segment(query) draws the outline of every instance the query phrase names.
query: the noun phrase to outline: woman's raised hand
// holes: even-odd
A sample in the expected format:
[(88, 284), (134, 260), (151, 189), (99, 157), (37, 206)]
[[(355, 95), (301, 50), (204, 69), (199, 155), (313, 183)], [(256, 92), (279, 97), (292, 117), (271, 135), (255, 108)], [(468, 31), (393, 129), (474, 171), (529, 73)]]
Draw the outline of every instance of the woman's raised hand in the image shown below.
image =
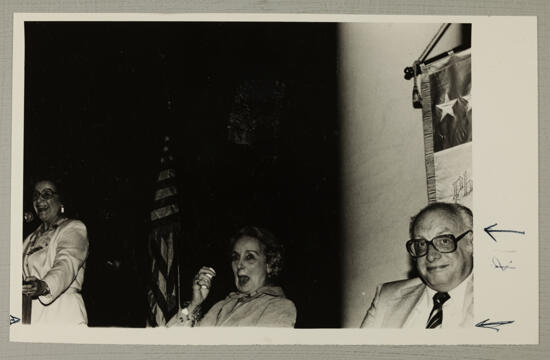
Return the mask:
[(209, 293), (213, 277), (217, 274), (214, 269), (210, 267), (203, 266), (196, 275), (193, 280), (193, 295), (191, 303), (189, 307), (190, 311), (200, 304), (205, 300)]

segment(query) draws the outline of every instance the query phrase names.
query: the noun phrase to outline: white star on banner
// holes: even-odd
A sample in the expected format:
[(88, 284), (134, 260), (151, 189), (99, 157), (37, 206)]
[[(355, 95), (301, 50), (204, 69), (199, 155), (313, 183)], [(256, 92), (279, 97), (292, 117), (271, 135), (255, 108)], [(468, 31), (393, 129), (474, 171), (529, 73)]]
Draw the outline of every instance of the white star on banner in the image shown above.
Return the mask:
[(441, 110), (441, 116), (440, 121), (442, 121), (447, 114), (453, 117), (456, 117), (453, 110), (453, 107), (457, 101), (457, 99), (450, 100), (448, 96), (448, 92), (445, 95), (445, 102), (442, 103), (438, 105), (436, 105), (437, 108)]
[(467, 94), (469, 95), (462, 96), (462, 98), (466, 103), (466, 112), (472, 110), (471, 99), (471, 94)]

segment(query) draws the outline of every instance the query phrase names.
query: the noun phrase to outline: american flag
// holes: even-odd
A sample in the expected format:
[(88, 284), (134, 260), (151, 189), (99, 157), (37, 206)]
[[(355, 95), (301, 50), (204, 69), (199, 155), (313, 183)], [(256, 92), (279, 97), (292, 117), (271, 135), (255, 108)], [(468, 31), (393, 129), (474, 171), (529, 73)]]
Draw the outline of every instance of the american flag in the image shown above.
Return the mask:
[(149, 237), (149, 250), (152, 261), (150, 285), (147, 293), (149, 309), (148, 326), (160, 326), (165, 325), (167, 321), (177, 313), (179, 306), (179, 265), (177, 252), (181, 226), (180, 221), (180, 214), (173, 157), (170, 152), (169, 147), (170, 139), (167, 135), (164, 140), (162, 155), (160, 160), (161, 168), (155, 184), (153, 208), (150, 213), (151, 229)]

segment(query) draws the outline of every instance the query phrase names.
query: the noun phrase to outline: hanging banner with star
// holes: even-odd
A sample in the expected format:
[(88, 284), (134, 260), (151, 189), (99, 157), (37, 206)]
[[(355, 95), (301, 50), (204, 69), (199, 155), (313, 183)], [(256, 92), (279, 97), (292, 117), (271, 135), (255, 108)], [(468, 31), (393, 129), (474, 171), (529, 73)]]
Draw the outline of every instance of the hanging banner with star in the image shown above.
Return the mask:
[(419, 79), (421, 90), (428, 195), (429, 202), (439, 201), (452, 202), (457, 202), (471, 207), (473, 194), (472, 163), (472, 117), (471, 94), (471, 53), (469, 49), (458, 53), (453, 53), (446, 57), (426, 65), (421, 65), (422, 74)]

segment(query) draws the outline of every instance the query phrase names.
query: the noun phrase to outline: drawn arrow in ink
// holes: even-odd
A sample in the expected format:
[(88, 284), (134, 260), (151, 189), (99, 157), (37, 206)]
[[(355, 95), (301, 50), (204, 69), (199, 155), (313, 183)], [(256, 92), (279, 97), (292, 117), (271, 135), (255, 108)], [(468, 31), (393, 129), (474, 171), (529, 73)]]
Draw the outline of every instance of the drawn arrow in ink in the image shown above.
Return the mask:
[(486, 319), (480, 322), (475, 325), (476, 327), (487, 328), (492, 329), (498, 332), (501, 329), (497, 328), (500, 326), (510, 324), (515, 322), (513, 321), (506, 321), (488, 322), (489, 318)]
[(10, 325), (15, 324), (13, 323), (18, 323), (21, 319), (12, 315), (10, 315)]
[(493, 229), (497, 224), (496, 222), (495, 224), (485, 227), (484, 230), (496, 243), (497, 241), (495, 237), (494, 237), (492, 233), (499, 232), (505, 233), (503, 232), (512, 233), (516, 233), (524, 235), (526, 233), (523, 231), (511, 230), (507, 230)]

